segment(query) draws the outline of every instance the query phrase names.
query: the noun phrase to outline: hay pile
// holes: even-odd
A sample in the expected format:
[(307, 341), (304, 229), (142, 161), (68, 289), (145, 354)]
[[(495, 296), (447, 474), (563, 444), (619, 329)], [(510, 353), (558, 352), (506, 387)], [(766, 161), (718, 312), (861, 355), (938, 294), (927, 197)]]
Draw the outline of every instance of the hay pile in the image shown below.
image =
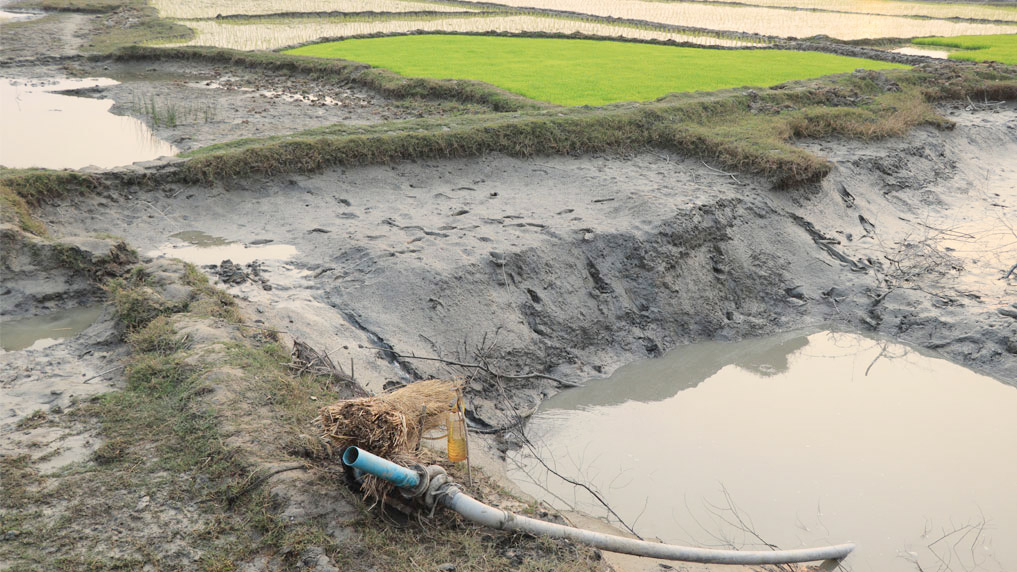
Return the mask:
[[(422, 436), (428, 431), (445, 425), (449, 414), (454, 408), (461, 383), (456, 381), (432, 379), (414, 383), (383, 395), (342, 401), (325, 407), (321, 410), (322, 437), (340, 454), (349, 446), (356, 446), (377, 455), (403, 465), (415, 462)], [(365, 498), (370, 497), (383, 502), (386, 494), (391, 490), (392, 486), (369, 475), (362, 483)]]

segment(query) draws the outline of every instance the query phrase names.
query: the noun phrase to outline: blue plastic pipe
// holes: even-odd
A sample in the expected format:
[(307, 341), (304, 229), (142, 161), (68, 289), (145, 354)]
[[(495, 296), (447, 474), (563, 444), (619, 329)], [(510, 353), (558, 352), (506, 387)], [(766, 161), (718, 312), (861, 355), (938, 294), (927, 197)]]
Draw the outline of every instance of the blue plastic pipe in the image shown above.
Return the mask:
[[(484, 504), (464, 493), (441, 472), (438, 476), (429, 476), (429, 482), (421, 488), (427, 489), (438, 483), (438, 492), (433, 499), (473, 522), (497, 529), (519, 531), (542, 536), (567, 539), (605, 550), (639, 556), (689, 562), (741, 565), (757, 565), (823, 561), (818, 570), (826, 572), (837, 569), (841, 561), (853, 551), (856, 545), (849, 543), (818, 548), (772, 551), (739, 551), (696, 548), (650, 542), (595, 532), (538, 520), (508, 512)], [(422, 477), (415, 471), (396, 464), (355, 447), (349, 447), (344, 451), (342, 459), (345, 464), (381, 478), (399, 487), (408, 488), (418, 487)], [(428, 490), (428, 497), (435, 493)]]
[(416, 471), (404, 467), (351, 445), (345, 450), (342, 457), (343, 463), (347, 465), (383, 479), (398, 487), (405, 487), (409, 488), (416, 487), (420, 482), (420, 476)]

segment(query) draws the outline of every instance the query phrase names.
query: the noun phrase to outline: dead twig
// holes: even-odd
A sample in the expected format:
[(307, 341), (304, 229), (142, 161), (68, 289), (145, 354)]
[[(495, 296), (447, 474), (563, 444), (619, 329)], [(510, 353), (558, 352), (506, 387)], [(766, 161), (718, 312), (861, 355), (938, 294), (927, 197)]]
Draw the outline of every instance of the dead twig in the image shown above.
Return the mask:
[(253, 473), (236, 489), (226, 493), (225, 500), (231, 504), (246, 494), (259, 487), (266, 482), (272, 477), (281, 473), (296, 470), (304, 470), (306, 467), (302, 464), (289, 465), (273, 470), (259, 474), (257, 472)]
[(126, 363), (107, 370), (86, 379), (80, 383), (87, 383), (95, 379), (100, 378), (105, 375), (124, 368), (126, 367)]
[(408, 359), (437, 362), (458, 367), (483, 371), (493, 376), (508, 379), (546, 379), (566, 387), (581, 387), (582, 384), (566, 381), (556, 377), (545, 374), (537, 373), (531, 373), (516, 375), (507, 374), (494, 370), (488, 366), (477, 363), (467, 363), (436, 357), (430, 357), (402, 354), (391, 349), (382, 347), (375, 346), (375, 348), (391, 355), (396, 359)]
[(732, 173), (720, 170), (713, 167), (706, 163), (705, 161), (701, 160), (702, 164), (709, 169), (721, 175), (727, 176), (732, 178), (737, 184), (742, 184), (740, 180)]

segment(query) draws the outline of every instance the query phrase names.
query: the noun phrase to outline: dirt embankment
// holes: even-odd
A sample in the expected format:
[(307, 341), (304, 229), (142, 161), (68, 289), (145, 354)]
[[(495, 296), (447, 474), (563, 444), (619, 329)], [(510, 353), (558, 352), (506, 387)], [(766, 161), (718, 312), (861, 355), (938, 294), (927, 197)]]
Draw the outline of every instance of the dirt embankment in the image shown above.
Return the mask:
[[(269, 240), (297, 248), (289, 261), (264, 261), (272, 291), (248, 284), (233, 291), (259, 304), (267, 322), (282, 324), (321, 347), (336, 348), (339, 363), (353, 360), (360, 377), (374, 391), (390, 383), (449, 371), (433, 363), (395, 357), (376, 348), (474, 363), (479, 353), (509, 373), (542, 373), (572, 381), (610, 373), (617, 365), (699, 339), (730, 339), (820, 323), (887, 334), (943, 352), (949, 358), (1007, 381), (1017, 379), (1016, 322), (1008, 314), (1016, 277), (1001, 280), (1014, 253), (1005, 233), (1013, 224), (1015, 174), (1006, 159), (1017, 152), (1016, 113), (1011, 106), (993, 111), (955, 110), (956, 129), (948, 133), (924, 128), (905, 138), (877, 143), (826, 141), (805, 144), (835, 161), (835, 172), (818, 187), (789, 193), (773, 191), (751, 178), (723, 174), (701, 162), (663, 154), (522, 160), (501, 157), (344, 170), (261, 181), (238, 181), (227, 188), (175, 187), (156, 190), (125, 189), (102, 196), (79, 198), (43, 215), (51, 226), (79, 234), (104, 230), (123, 235), (144, 253), (173, 243), (170, 234), (199, 229), (248, 244)], [(560, 385), (547, 377), (505, 381), (515, 406), (525, 411)], [(495, 388), (475, 382), (473, 420), (484, 429), (511, 421), (494, 404)], [(134, 208), (139, 192), (154, 210)]]

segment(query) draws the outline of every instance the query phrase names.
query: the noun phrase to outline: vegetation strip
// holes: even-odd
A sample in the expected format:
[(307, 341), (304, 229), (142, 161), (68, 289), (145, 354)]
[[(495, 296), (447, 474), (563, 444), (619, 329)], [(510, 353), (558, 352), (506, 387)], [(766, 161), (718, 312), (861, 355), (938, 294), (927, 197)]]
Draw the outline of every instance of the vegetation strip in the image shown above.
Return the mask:
[(343, 41), (300, 47), (286, 53), (319, 57), (340, 57), (386, 68), (406, 76), (466, 79), (484, 81), (533, 99), (564, 105), (601, 105), (623, 101), (643, 101), (682, 91), (709, 91), (747, 85), (768, 86), (789, 81), (851, 71), (861, 67), (872, 69), (902, 68), (900, 65), (818, 53), (774, 50), (758, 51), (719, 51), (619, 42), (443, 35), (422, 35)]
[(336, 126), (275, 138), (242, 141), (192, 151), (192, 160), (183, 166), (182, 177), (190, 182), (210, 182), (224, 178), (318, 170), (338, 165), (351, 166), (427, 158), (467, 157), (496, 152), (522, 157), (543, 154), (574, 154), (612, 150), (631, 151), (649, 147), (663, 148), (713, 160), (727, 167), (769, 178), (777, 186), (792, 186), (820, 179), (830, 171), (829, 162), (792, 145), (795, 138), (840, 135), (864, 140), (899, 135), (922, 123), (947, 128), (951, 123), (937, 115), (929, 102), (947, 99), (980, 98), (1003, 99), (1017, 95), (1017, 73), (1009, 68), (959, 72), (953, 67), (931, 67), (910, 71), (866, 72), (762, 91), (672, 95), (654, 104), (549, 112), (525, 112), (508, 117), (495, 115), (441, 120), (422, 120), (353, 128)]
[(949, 54), (950, 59), (973, 61), (995, 61), (1013, 65), (1017, 65), (1017, 35), (989, 35), (985, 36), (967, 36), (916, 38), (912, 42), (919, 45), (957, 48), (964, 50)]

